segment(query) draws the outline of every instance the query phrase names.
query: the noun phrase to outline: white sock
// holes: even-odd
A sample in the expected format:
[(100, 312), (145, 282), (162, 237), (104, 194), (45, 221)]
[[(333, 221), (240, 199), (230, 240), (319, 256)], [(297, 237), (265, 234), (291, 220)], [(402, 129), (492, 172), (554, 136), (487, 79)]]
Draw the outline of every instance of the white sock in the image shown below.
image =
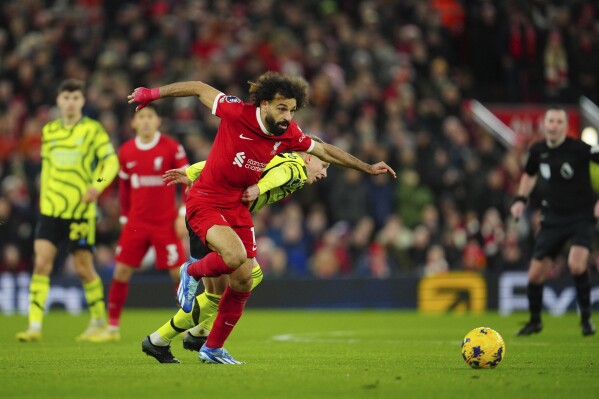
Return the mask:
[(28, 329), (32, 331), (41, 331), (42, 327), (42, 326), (41, 322), (35, 321), (33, 321), (29, 323), (29, 327)]
[(170, 342), (165, 340), (161, 337), (160, 336), (156, 330), (155, 332), (150, 335), (150, 341), (153, 345), (158, 346), (169, 346), (170, 344)]

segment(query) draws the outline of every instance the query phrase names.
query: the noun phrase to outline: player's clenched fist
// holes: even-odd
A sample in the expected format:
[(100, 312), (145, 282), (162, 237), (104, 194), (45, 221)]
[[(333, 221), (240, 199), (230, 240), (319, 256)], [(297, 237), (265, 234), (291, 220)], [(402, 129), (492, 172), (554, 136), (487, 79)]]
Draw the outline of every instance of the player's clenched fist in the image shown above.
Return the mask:
[(160, 98), (160, 92), (159, 88), (154, 88), (150, 89), (142, 87), (137, 87), (133, 92), (133, 93), (128, 96), (128, 104), (135, 103), (140, 104), (136, 107), (136, 111), (140, 110), (146, 106), (151, 102), (156, 100)]

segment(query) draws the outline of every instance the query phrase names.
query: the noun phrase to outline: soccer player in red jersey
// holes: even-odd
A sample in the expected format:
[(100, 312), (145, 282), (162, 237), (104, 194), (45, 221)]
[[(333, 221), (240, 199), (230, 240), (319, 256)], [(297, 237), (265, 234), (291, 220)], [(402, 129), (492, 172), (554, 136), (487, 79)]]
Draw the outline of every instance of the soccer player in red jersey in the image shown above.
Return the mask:
[(93, 342), (105, 342), (120, 340), (119, 328), (120, 316), (128, 294), (129, 282), (135, 270), (139, 268), (142, 260), (150, 247), (154, 248), (156, 255), (156, 268), (168, 270), (174, 282), (179, 282), (179, 267), (186, 257), (181, 237), (187, 233), (184, 220), (184, 213), (177, 210), (175, 187), (166, 185), (162, 180), (162, 175), (169, 169), (188, 166), (188, 160), (182, 145), (158, 130), (161, 120), (155, 106), (151, 105), (135, 113), (131, 124), (137, 135), (123, 144), (119, 151), (119, 159), (121, 166), (119, 185), (119, 196), (121, 207), (121, 215), (120, 220), (123, 225), (116, 252), (116, 266), (108, 295), (108, 310), (109, 326), (103, 333), (93, 338)]
[(179, 82), (157, 88), (137, 88), (128, 97), (129, 103), (138, 103), (137, 111), (153, 101), (165, 97), (197, 96), (202, 104), (211, 109), (213, 114), (221, 118), (217, 134), (204, 170), (189, 192), (186, 202), (187, 220), (191, 228), (213, 252), (193, 263), (186, 262), (181, 268), (178, 298), (183, 310), (187, 312), (191, 311), (198, 283), (202, 277), (214, 277), (230, 273), (230, 282), (221, 299), (217, 318), (205, 344), (198, 354), (201, 360), (208, 363), (239, 364), (223, 347), (225, 341), (240, 318), (249, 296), (252, 282), (251, 274), (257, 250), (248, 202), (254, 200), (260, 193), (256, 188), (250, 195), (242, 196), (246, 188), (256, 185), (265, 166), (275, 154), (294, 151), (311, 153), (325, 162), (355, 169), (374, 175), (390, 173), (395, 177), (395, 172), (383, 162), (371, 165), (363, 162), (335, 146), (325, 143), (319, 143), (306, 136), (292, 119), (296, 111), (306, 105), (308, 97), (308, 85), (303, 79), (288, 77), (272, 72), (267, 72), (250, 84), (250, 103), (242, 102), (239, 98), (226, 95), (203, 82)]

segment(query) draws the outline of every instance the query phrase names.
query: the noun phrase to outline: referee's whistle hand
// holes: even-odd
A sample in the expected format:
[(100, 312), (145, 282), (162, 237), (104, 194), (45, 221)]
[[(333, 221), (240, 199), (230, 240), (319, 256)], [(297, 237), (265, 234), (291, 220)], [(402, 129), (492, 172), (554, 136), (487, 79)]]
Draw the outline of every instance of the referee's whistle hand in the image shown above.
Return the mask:
[(511, 206), (510, 211), (512, 215), (515, 219), (519, 219), (522, 215), (524, 210), (525, 205), (522, 201), (517, 201)]

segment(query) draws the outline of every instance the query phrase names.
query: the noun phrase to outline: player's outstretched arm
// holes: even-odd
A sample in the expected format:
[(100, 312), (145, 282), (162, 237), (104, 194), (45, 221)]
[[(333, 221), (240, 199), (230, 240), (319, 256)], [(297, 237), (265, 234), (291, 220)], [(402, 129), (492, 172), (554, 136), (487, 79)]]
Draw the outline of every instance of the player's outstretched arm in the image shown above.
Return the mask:
[(389, 173), (395, 178), (397, 177), (395, 171), (384, 162), (379, 162), (375, 164), (371, 165), (364, 162), (337, 147), (327, 143), (320, 143), (316, 142), (314, 148), (311, 153), (324, 161), (329, 163), (354, 169), (373, 175)]
[(164, 181), (168, 187), (175, 184), (184, 184), (189, 187), (193, 181), (189, 179), (189, 178), (186, 172), (188, 167), (183, 167), (176, 169), (172, 169), (165, 171), (162, 177), (163, 183)]
[(217, 96), (221, 94), (220, 91), (207, 84), (200, 81), (192, 81), (188, 82), (179, 82), (156, 88), (137, 87), (128, 97), (128, 103), (138, 103), (136, 111), (144, 107), (151, 102), (166, 97), (178, 97), (197, 96), (200, 100), (202, 104), (211, 109)]

